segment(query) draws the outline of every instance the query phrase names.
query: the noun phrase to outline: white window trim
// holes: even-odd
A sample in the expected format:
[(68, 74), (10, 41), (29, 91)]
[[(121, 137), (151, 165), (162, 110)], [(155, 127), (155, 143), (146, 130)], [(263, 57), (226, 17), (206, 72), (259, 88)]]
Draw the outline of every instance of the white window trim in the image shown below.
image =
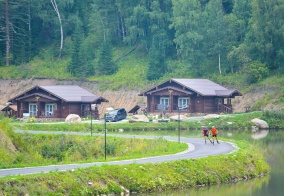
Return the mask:
[[(48, 116), (53, 116), (54, 111), (55, 107), (55, 104), (53, 103), (46, 103), (45, 106), (45, 115)], [(48, 106), (52, 106), (52, 111), (48, 111), (47, 108)]]
[(182, 106), (184, 106), (186, 105), (184, 105), (180, 106), (179, 103), (180, 105), (180, 100), (188, 100), (185, 102), (187, 102), (186, 106), (188, 106), (189, 106), (190, 100), (190, 98), (188, 97), (178, 97), (178, 107), (181, 107), (181, 110), (187, 110), (182, 108), (184, 107)]
[[(29, 103), (29, 115), (32, 116), (36, 116), (37, 116), (37, 112), (38, 108), (37, 110), (37, 104), (35, 103)], [(31, 106), (35, 106), (35, 111), (33, 111), (31, 111)], [(34, 112), (36, 113), (33, 115)]]
[(162, 104), (162, 100), (165, 99), (163, 100), (168, 100), (168, 105), (165, 106), (171, 105), (170, 104), (170, 98), (168, 97), (160, 97), (160, 104)]

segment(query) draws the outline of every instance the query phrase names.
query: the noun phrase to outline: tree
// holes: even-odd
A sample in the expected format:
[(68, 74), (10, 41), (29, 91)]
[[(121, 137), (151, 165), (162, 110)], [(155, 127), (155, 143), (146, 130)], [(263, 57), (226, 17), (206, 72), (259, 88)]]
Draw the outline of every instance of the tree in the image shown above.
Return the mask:
[(283, 65), (284, 37), (284, 0), (272, 0), (268, 1), (264, 0), (252, 0), (252, 16), (250, 20), (249, 26), (249, 30), (246, 39), (246, 44), (250, 49), (250, 55), (253, 60), (259, 60), (263, 63), (265, 63), (270, 70), (280, 69)]
[(6, 66), (10, 66), (10, 31), (9, 28), (10, 30), (9, 26), (10, 28), (9, 20), (9, 5), (8, 0), (6, 0), (5, 3), (5, 9), (6, 7), (5, 15), (6, 31)]
[(231, 73), (242, 70), (242, 67), (246, 67), (248, 63), (252, 62), (251, 61), (248, 48), (244, 43), (245, 39), (248, 29), (249, 19), (251, 18), (252, 12), (251, 5), (251, 1), (249, 0), (239, 0), (234, 2), (233, 10), (232, 13), (226, 16), (225, 19), (227, 23), (227, 31), (230, 36), (230, 40), (229, 44), (227, 41), (227, 43), (231, 49), (227, 55), (228, 62), (230, 65), (230, 69)]
[(101, 48), (98, 61), (96, 70), (95, 70), (97, 74), (108, 75), (114, 74), (117, 70), (118, 68), (116, 63), (114, 63), (112, 55), (112, 48), (110, 43), (107, 40), (103, 42)]
[(172, 42), (173, 36), (173, 32), (169, 29), (170, 21), (172, 14), (172, 5), (171, 0), (142, 0), (137, 3), (132, 9), (132, 11), (129, 16), (125, 21), (126, 27), (126, 36), (124, 40), (126, 44), (134, 45), (139, 44), (143, 47), (148, 51), (151, 46), (152, 42), (153, 36), (157, 36), (157, 33), (163, 33), (164, 40), (160, 39), (161, 43), (158, 43), (166, 46), (165, 50), (169, 49), (173, 46)]
[[(15, 61), (21, 57), (25, 59), (25, 54), (21, 55), (21, 51), (25, 52), (27, 50), (26, 45), (27, 47), (28, 27), (29, 22), (28, 18), (29, 14), (29, 10), (30, 0), (24, 0), (20, 2), (15, 0), (0, 0), (0, 14), (1, 12), (0, 21), (0, 42), (3, 41), (5, 42), (5, 50), (3, 46), (0, 49), (6, 54), (5, 56), (6, 62), (6, 66), (10, 66), (11, 62)], [(4, 43), (2, 42), (0, 46)], [(17, 55), (12, 54), (18, 54)]]
[(61, 38), (60, 45), (59, 58), (61, 58), (61, 54), (63, 46), (63, 38), (64, 40), (63, 33), (63, 29), (61, 17), (56, 1), (57, 0), (51, 0), (51, 3), (58, 17), (58, 18), (60, 29)]
[(255, 83), (263, 79), (267, 76), (269, 72), (265, 64), (262, 63), (258, 61), (253, 61), (246, 66), (244, 70), (246, 77), (246, 82), (250, 84)]
[(80, 68), (81, 64), (79, 55), (80, 53), (81, 46), (83, 42), (84, 36), (79, 20), (76, 26), (75, 30), (72, 37), (72, 48), (71, 57), (71, 61), (68, 66), (68, 70), (72, 75), (76, 76), (80, 76)]
[(205, 9), (204, 15), (206, 23), (205, 25), (206, 33), (207, 52), (207, 56), (213, 63), (218, 62), (218, 70), (221, 75), (222, 73), (221, 60), (225, 61), (227, 54), (226, 47), (226, 43), (228, 36), (226, 33), (226, 24), (225, 22), (223, 9), (222, 0), (210, 0)]
[(79, 76), (83, 78), (86, 77), (94, 75), (95, 72), (94, 67), (94, 56), (95, 58), (94, 48), (91, 44), (91, 41), (85, 38), (83, 42), (80, 46), (79, 56), (79, 60), (80, 64), (78, 69), (79, 73)]
[(163, 47), (159, 46), (159, 42), (158, 37), (154, 37), (152, 41), (152, 44), (149, 53), (149, 59), (147, 75), (147, 79), (150, 80), (154, 80), (158, 79), (164, 75), (166, 69), (165, 52)]
[(202, 72), (202, 68), (201, 67), (203, 63), (205, 55), (203, 51), (205, 46), (204, 45), (204, 24), (201, 7), (199, 0), (186, 1), (182, 0), (173, 0), (173, 16), (172, 21), (171, 28), (175, 29), (175, 36), (174, 41), (177, 46), (177, 51), (183, 60), (185, 60), (192, 65), (192, 68), (188, 65), (188, 71), (193, 68), (194, 72), (197, 76), (201, 76)]

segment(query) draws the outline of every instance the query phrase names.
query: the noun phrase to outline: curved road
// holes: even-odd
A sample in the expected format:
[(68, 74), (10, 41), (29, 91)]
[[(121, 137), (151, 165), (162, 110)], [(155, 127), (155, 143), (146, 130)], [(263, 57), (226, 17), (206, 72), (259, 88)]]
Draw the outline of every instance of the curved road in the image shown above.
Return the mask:
[[(221, 154), (225, 154), (230, 153), (237, 149), (237, 147), (230, 143), (222, 142), (219, 144), (212, 145), (211, 143), (204, 144), (204, 139), (198, 138), (187, 138), (181, 137), (180, 141), (185, 143), (188, 145), (188, 149), (183, 152), (171, 155), (159, 156), (143, 158), (119, 161), (99, 162), (76, 164), (53, 165), (33, 167), (17, 168), (4, 169), (0, 169), (0, 177), (14, 175), (22, 175), (39, 173), (43, 172), (72, 170), (78, 168), (84, 168), (92, 166), (111, 165), (120, 165), (136, 163), (142, 164), (146, 163), (163, 162), (184, 159), (197, 158), (216, 155)], [(80, 135), (90, 135), (90, 133), (67, 132), (49, 131), (31, 131), (15, 130), (16, 133), (44, 134), (57, 134)], [(138, 138), (155, 139), (161, 136), (148, 136), (116, 134), (107, 134), (107, 136), (112, 136), (130, 138)], [(163, 138), (172, 141), (177, 141), (178, 137), (167, 136), (163, 136)], [(98, 135), (103, 135), (102, 133)]]

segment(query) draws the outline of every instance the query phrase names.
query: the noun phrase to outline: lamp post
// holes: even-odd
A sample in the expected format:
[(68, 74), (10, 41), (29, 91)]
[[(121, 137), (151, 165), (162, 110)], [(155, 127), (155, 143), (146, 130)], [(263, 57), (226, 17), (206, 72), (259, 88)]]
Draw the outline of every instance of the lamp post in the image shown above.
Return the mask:
[(90, 109), (91, 123), (91, 137), (92, 135), (92, 104), (90, 104)]
[(180, 108), (178, 105), (178, 142), (180, 142)]
[(104, 124), (105, 138), (105, 161), (106, 159), (106, 112), (104, 115)]

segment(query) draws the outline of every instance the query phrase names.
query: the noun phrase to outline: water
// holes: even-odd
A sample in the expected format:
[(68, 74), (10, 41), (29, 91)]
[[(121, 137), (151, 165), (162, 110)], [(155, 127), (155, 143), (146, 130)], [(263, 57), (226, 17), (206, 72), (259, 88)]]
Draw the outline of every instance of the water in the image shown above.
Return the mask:
[[(264, 150), (266, 158), (271, 168), (271, 173), (267, 176), (250, 180), (243, 182), (202, 187), (200, 187), (184, 190), (176, 190), (162, 193), (142, 194), (138, 196), (152, 195), (165, 196), (208, 196), (208, 195), (215, 196), (215, 195), (222, 196), (280, 196), (284, 195), (284, 130), (281, 131), (261, 131), (254, 133), (242, 131), (219, 131), (221, 137), (225, 138), (244, 139), (250, 142), (258, 145)], [(194, 137), (199, 136), (199, 132), (191, 132), (190, 135)]]

